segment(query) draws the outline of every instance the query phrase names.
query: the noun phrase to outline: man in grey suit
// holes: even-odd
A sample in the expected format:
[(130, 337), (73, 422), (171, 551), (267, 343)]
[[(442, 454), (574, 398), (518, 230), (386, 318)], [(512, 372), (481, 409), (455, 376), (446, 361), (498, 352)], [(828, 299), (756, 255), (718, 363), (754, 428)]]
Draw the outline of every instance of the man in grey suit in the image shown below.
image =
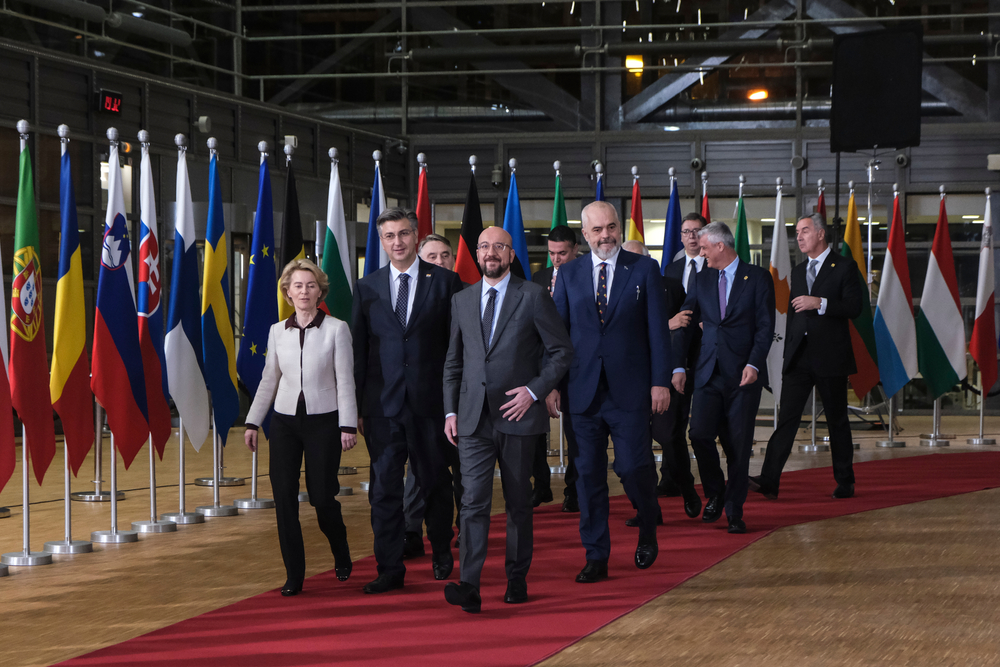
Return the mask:
[(477, 255), (485, 276), (480, 282), (452, 296), (452, 318), (450, 342), (444, 370), (445, 433), (452, 444), (458, 447), (464, 490), (460, 532), (461, 582), (445, 586), (446, 601), (474, 614), (481, 610), (480, 575), (486, 557), (495, 464), (499, 460), (507, 514), (506, 571), (508, 582), (504, 600), (507, 604), (527, 602), (526, 576), (532, 559), (532, 463), (537, 436), (549, 430), (549, 415), (544, 401), (568, 370), (573, 354), (569, 336), (544, 288), (510, 274), (514, 254), (509, 233), (498, 227), (489, 227), (480, 234)]

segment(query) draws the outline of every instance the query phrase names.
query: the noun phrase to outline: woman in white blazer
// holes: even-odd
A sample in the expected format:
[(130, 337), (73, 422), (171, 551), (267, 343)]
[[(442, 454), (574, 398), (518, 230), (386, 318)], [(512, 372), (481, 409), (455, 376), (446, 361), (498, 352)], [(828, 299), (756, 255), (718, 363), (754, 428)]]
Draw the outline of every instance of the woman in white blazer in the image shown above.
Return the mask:
[(351, 334), (348, 324), (317, 309), (330, 288), (326, 274), (309, 260), (294, 260), (284, 268), (279, 283), (282, 294), (295, 308), (294, 316), (273, 325), (269, 332), (266, 362), (258, 389), (247, 417), (246, 444), (252, 452), (257, 448), (259, 425), (263, 423), (273, 402), (274, 412), (270, 429), (270, 477), (275, 504), (279, 542), (287, 576), (281, 595), (292, 596), (301, 591), (305, 573), (305, 556), (298, 510), (299, 473), (304, 454), (309, 502), (315, 507), (319, 526), (328, 539), (335, 559), (335, 574), (340, 581), (346, 581), (351, 573), (352, 563), (338, 495), (341, 454), (357, 445), (357, 415)]

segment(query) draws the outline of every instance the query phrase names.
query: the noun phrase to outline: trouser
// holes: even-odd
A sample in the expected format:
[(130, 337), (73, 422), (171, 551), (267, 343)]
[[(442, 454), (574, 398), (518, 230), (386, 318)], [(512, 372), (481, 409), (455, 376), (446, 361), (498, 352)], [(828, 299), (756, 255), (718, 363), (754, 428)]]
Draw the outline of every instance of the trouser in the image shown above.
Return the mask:
[[(565, 458), (566, 463), (564, 498), (577, 498), (576, 482), (578, 475), (575, 463), (576, 440), (573, 432), (570, 414), (566, 411), (563, 415), (564, 432), (566, 441)], [(535, 450), (533, 465), (534, 489), (545, 489), (551, 487), (551, 475), (547, 455), (548, 445), (546, 435), (541, 435)]]
[[(408, 471), (404, 489), (404, 509), (406, 528), (406, 532), (422, 534), (426, 511), (426, 504), (424, 494), (416, 482), (416, 476)], [(446, 462), (452, 473), (455, 508), (455, 527), (460, 529), (460, 520), (462, 509), (462, 485), (458, 449), (448, 442), (444, 447)]]

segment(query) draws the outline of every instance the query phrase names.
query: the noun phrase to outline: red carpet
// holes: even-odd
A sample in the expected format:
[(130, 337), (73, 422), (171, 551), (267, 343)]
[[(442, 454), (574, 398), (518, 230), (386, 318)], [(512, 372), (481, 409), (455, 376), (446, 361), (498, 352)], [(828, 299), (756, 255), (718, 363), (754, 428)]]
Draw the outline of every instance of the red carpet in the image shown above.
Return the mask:
[(835, 485), (829, 467), (784, 474), (780, 500), (768, 502), (753, 492), (744, 511), (749, 534), (728, 535), (724, 518), (709, 526), (683, 515), (679, 498), (661, 499), (666, 524), (659, 530), (660, 556), (651, 570), (638, 571), (632, 561), (637, 532), (623, 525), (633, 511), (625, 497), (612, 498), (612, 555), (609, 580), (595, 585), (578, 585), (572, 579), (585, 562), (575, 519), (549, 507), (535, 513), (535, 555), (528, 579), (530, 602), (519, 606), (502, 603), (506, 583), (503, 570), (504, 516), (494, 517), (488, 560), (483, 575), (483, 614), (474, 617), (444, 603), (442, 582), (433, 581), (428, 557), (411, 562), (403, 591), (367, 597), (359, 589), (376, 574), (373, 557), (357, 562), (350, 582), (340, 584), (331, 571), (308, 579), (302, 596), (282, 599), (277, 589), (61, 664), (70, 665), (300, 666), (337, 664), (497, 666), (534, 664), (710, 567), (780, 527), (981, 490), (1000, 486), (1000, 452), (925, 455), (855, 464), (858, 493), (853, 499), (833, 501), (829, 495)]

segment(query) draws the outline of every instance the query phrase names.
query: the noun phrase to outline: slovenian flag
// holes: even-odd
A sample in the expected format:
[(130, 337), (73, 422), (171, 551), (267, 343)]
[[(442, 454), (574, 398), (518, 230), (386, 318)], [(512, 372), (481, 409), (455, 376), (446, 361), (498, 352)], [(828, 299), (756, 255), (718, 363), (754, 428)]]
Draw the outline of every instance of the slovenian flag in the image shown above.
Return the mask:
[(330, 288), (325, 300), (328, 313), (350, 324), (353, 301), (351, 279), (351, 267), (344, 204), (339, 173), (339, 163), (335, 158), (331, 165), (331, 174), (328, 195), (327, 218), (322, 268), (328, 277)]
[(389, 263), (388, 256), (381, 244), (376, 223), (378, 216), (387, 208), (380, 170), (380, 161), (376, 158), (375, 174), (372, 189), (370, 213), (366, 243), (364, 273), (366, 277)]
[(991, 203), (989, 193), (987, 197), (982, 234), (976, 304), (975, 321), (969, 347), (972, 356), (979, 366), (981, 375), (981, 385), (984, 396), (996, 382), (998, 373), (997, 354), (997, 336), (995, 320), (994, 295), (995, 290)]
[(893, 203), (893, 215), (874, 318), (874, 330), (880, 378), (886, 395), (890, 397), (895, 395), (917, 374), (918, 366), (916, 331), (912, 305), (912, 294), (898, 192)]
[(93, 345), (91, 386), (95, 396), (106, 412), (108, 424), (114, 438), (114, 444), (120, 453), (127, 469), (149, 435), (146, 387), (139, 341), (130, 243), (126, 219), (117, 141), (112, 141), (109, 154), (108, 201), (100, 265)]
[(531, 276), (526, 239), (515, 174), (512, 169), (508, 197), (506, 204), (503, 228), (512, 238), (512, 244), (515, 254), (515, 258), (510, 267), (511, 273), (526, 280), (531, 280)]
[(774, 285), (775, 305), (775, 322), (774, 329), (775, 335), (767, 357), (768, 376), (775, 401), (779, 403), (781, 395), (783, 362), (787, 314), (790, 302), (790, 279), (791, 263), (788, 238), (783, 212), (782, 199), (782, 192), (779, 186), (776, 197), (776, 205), (775, 220), (772, 235), (772, 245), (769, 266), (769, 271)]

